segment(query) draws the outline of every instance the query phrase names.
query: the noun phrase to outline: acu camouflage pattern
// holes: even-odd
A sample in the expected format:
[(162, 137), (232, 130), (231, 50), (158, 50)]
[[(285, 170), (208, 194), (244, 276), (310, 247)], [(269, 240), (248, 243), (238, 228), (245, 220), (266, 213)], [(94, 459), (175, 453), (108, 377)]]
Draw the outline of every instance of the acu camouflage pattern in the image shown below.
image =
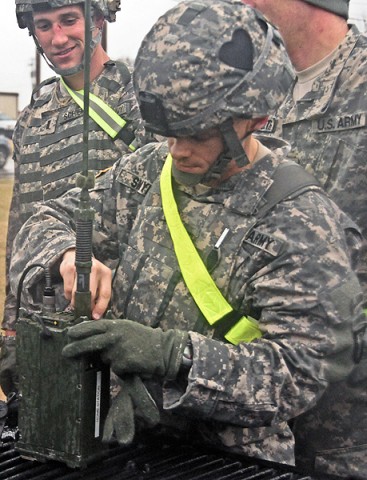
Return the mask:
[[(7, 266), (9, 265), (13, 240), (22, 225), (31, 214), (35, 203), (60, 196), (69, 189), (75, 187), (76, 176), (83, 170), (83, 111), (62, 88), (58, 79), (50, 89), (42, 94), (21, 113), (15, 129), (14, 139), (15, 182), (10, 210), (7, 243)], [(130, 141), (126, 144), (120, 139), (111, 139), (94, 121), (90, 120), (89, 143), (89, 169), (95, 173), (111, 166), (124, 152), (128, 152), (128, 145), (135, 136), (136, 148), (154, 139), (150, 134), (146, 135), (130, 79), (130, 74), (126, 66), (118, 62), (109, 61), (101, 74), (91, 83), (91, 91), (104, 101), (129, 123), (122, 131), (130, 134)], [(14, 329), (15, 321), (15, 300), (8, 288), (2, 328)]]
[[(272, 117), (267, 126), (267, 133), (281, 136), (292, 144), (291, 155), (293, 159), (315, 175), (331, 197), (361, 228), (364, 238), (367, 239), (367, 36), (359, 33), (356, 27), (352, 26), (343, 43), (339, 46), (326, 71), (315, 80), (311, 91), (302, 99), (294, 103), (291, 90), (276, 119)], [(328, 473), (343, 475), (352, 475), (356, 478), (367, 478), (367, 364), (366, 359), (356, 369), (357, 382), (353, 381), (353, 388), (344, 384), (337, 395), (338, 403), (331, 397), (323, 397), (324, 408), (321, 415), (318, 411), (301, 420), (307, 424), (309, 432), (308, 438), (299, 433), (299, 462), (303, 462), (304, 451), (315, 450), (317, 468)], [(361, 261), (357, 271), (364, 292), (367, 292), (367, 242), (364, 241), (361, 253)], [(320, 426), (325, 434), (320, 436)]]
[[(161, 409), (161, 422), (185, 430), (190, 436), (223, 448), (264, 459), (293, 464), (294, 460), (294, 440), (288, 422), (313, 407), (317, 410), (321, 397), (328, 391), (331, 396), (339, 386), (339, 381), (352, 369), (352, 323), (363, 315), (360, 304), (362, 295), (356, 278), (351, 268), (345, 232), (355, 241), (360, 240), (353, 223), (316, 187), (280, 203), (261, 218), (256, 217), (276, 169), (286, 160), (269, 152), (248, 169), (222, 183), (218, 189), (201, 184), (191, 187), (175, 184), (175, 193), (184, 224), (222, 293), (238, 313), (256, 316), (265, 336), (250, 344), (230, 345), (222, 342), (201, 315), (182, 279), (162, 209), (158, 177), (167, 153), (166, 144), (150, 144), (131, 155), (124, 157), (99, 179), (91, 195), (96, 214), (93, 254), (101, 261), (119, 258), (113, 281), (112, 311), (115, 317), (127, 318), (153, 327), (176, 328), (190, 332), (194, 357), (187, 381), (161, 384), (157, 378), (146, 383)], [(75, 243), (73, 212), (78, 199), (78, 190), (73, 190), (62, 198), (37, 206), (37, 212), (25, 225), (16, 239), (12, 262), (11, 279), (15, 288), (21, 274), (30, 263), (40, 261), (57, 266), (61, 255)], [(25, 299), (33, 304), (33, 289), (39, 281), (40, 273), (33, 270), (27, 278)], [(225, 228), (231, 230), (222, 245), (216, 262), (210, 263), (214, 246)], [(19, 247), (29, 241), (26, 252)]]
[[(154, 25), (141, 44), (134, 67), (134, 87), (147, 129), (166, 136), (179, 136), (194, 135), (203, 130), (223, 124), (226, 120), (234, 117), (247, 118), (261, 118), (277, 111), (293, 81), (292, 69), (279, 36), (272, 26), (267, 23), (260, 13), (245, 5), (239, 0), (224, 0), (213, 2), (209, 0), (184, 1), (162, 16)], [(152, 105), (152, 95), (157, 100), (156, 106)], [(154, 109), (154, 115), (146, 111)]]

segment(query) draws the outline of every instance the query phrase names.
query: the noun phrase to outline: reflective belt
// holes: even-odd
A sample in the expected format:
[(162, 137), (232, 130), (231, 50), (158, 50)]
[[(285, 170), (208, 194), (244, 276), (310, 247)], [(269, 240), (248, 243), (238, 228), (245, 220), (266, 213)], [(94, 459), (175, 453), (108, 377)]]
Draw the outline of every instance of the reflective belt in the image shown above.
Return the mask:
[[(198, 253), (186, 229), (181, 220), (173, 193), (172, 186), (171, 172), (172, 168), (172, 158), (169, 154), (161, 173), (160, 184), (163, 210), (181, 272), (186, 285), (200, 310), (210, 325), (214, 325), (218, 322), (226, 315), (234, 311), (233, 309), (223, 296), (210, 275), (206, 267)], [(262, 331), (258, 328), (256, 320), (249, 317), (242, 316), (238, 321), (229, 331), (225, 336), (226, 340), (235, 345), (244, 342), (249, 342), (262, 336)]]
[[(115, 139), (122, 129), (126, 126), (127, 122), (116, 113), (109, 105), (92, 93), (90, 93), (89, 96), (90, 103), (89, 112), (89, 116), (113, 139)], [(84, 98), (83, 100), (84, 91), (80, 90), (76, 91), (69, 88), (65, 81), (61, 78), (62, 83), (74, 101), (84, 110)], [(128, 147), (131, 151), (135, 151), (137, 149), (132, 142)]]

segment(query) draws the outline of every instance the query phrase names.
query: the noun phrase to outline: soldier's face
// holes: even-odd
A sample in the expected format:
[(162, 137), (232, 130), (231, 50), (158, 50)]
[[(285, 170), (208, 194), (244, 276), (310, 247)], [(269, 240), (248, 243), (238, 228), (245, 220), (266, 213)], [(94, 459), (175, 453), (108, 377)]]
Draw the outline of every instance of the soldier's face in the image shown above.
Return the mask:
[[(217, 161), (219, 156), (224, 150), (224, 144), (222, 136), (218, 128), (212, 128), (200, 133), (196, 136), (172, 138), (168, 138), (168, 145), (176, 169), (184, 173), (193, 174), (201, 176), (205, 175)], [(261, 128), (266, 122), (267, 118), (262, 118), (258, 119), (234, 119), (233, 126), (238, 138), (241, 142), (247, 154), (251, 152), (255, 143), (257, 148), (257, 143), (252, 136), (247, 136), (252, 132)], [(223, 171), (222, 180), (231, 176), (239, 172), (242, 168), (238, 167), (235, 160), (231, 160)]]
[(84, 40), (85, 23), (83, 10), (78, 4), (70, 6), (47, 10), (43, 12), (34, 13), (34, 21), (35, 33), (40, 45), (49, 61), (56, 67), (62, 69), (66, 69), (74, 67), (82, 62), (85, 47)]
[(176, 167), (180, 172), (201, 175), (205, 175), (216, 161), (223, 150), (224, 146), (220, 132), (216, 129), (210, 129), (196, 136), (188, 137), (180, 137), (176, 138), (170, 137), (168, 140), (169, 149)]

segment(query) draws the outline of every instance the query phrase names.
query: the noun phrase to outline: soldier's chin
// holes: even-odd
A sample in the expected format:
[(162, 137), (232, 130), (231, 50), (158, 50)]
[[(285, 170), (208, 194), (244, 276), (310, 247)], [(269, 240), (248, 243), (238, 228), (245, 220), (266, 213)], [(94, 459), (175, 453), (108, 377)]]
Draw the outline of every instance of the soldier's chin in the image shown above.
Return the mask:
[(189, 186), (193, 186), (199, 184), (202, 180), (204, 178), (205, 174), (197, 174), (185, 172), (183, 172), (177, 169), (173, 162), (172, 169), (172, 174), (176, 181), (181, 184)]

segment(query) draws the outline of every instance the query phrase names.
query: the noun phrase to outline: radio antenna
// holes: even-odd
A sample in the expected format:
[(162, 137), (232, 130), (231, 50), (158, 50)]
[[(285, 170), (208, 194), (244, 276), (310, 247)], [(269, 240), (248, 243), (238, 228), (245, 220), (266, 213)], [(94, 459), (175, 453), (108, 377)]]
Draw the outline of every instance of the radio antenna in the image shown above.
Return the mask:
[(94, 187), (94, 175), (89, 170), (88, 160), (89, 150), (89, 101), (90, 81), (91, 45), (92, 30), (91, 29), (91, 0), (85, 0), (85, 40), (84, 63), (84, 93), (83, 98), (84, 102), (83, 119), (83, 164), (82, 173), (78, 175), (76, 185), (81, 188), (79, 206), (75, 211), (76, 227), (76, 255), (75, 264), (76, 268), (77, 284), (75, 296), (75, 309), (74, 314), (76, 320), (84, 317), (91, 318), (91, 306), (90, 275), (92, 264), (92, 236), (94, 215), (94, 211), (91, 207), (90, 200), (89, 189)]

